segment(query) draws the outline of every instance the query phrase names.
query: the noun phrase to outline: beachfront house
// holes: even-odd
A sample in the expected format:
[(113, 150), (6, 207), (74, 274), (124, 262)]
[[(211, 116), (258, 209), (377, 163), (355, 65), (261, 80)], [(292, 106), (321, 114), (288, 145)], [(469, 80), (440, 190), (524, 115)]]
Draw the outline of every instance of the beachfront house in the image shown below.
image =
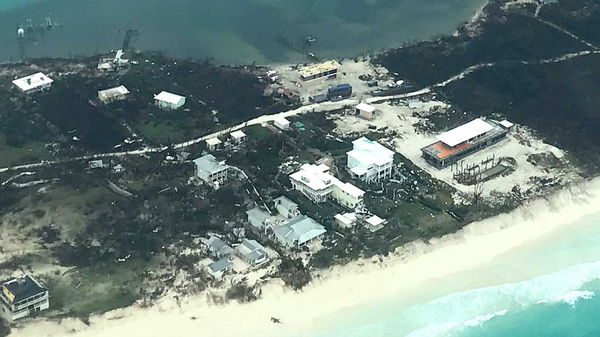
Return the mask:
[(373, 232), (377, 231), (384, 227), (385, 224), (387, 224), (387, 220), (381, 218), (375, 215), (372, 215), (365, 220), (365, 227), (372, 232)]
[(162, 109), (174, 110), (178, 109), (184, 105), (186, 101), (186, 97), (171, 93), (163, 91), (158, 94), (154, 96), (154, 101), (156, 106)]
[(319, 203), (332, 199), (341, 205), (352, 209), (362, 204), (365, 192), (350, 183), (344, 183), (329, 173), (329, 166), (322, 164), (318, 165), (308, 164), (303, 164), (298, 172), (292, 173), (289, 177), (293, 188), (301, 192), (314, 202)]
[(226, 272), (230, 271), (233, 267), (233, 263), (226, 257), (214, 262), (210, 263), (206, 268), (207, 273), (213, 277), (215, 279), (221, 279)]
[(394, 156), (394, 152), (375, 141), (372, 141), (364, 137), (362, 137), (353, 141), (353, 149), (347, 153), (347, 169), (353, 177), (367, 183), (378, 183), (392, 176)]
[(303, 248), (301, 247), (315, 248), (319, 247), (326, 230), (323, 226), (311, 218), (304, 215), (299, 215), (293, 218), (288, 219), (278, 225), (274, 226), (274, 236), (280, 244), (288, 248)]
[(43, 73), (39, 72), (34, 74), (21, 78), (13, 80), (12, 83), (22, 92), (27, 93), (31, 93), (38, 92), (46, 90), (50, 88), (53, 82), (53, 80)]
[(103, 104), (107, 104), (118, 101), (125, 100), (130, 93), (129, 90), (125, 86), (121, 85), (121, 86), (116, 87), (98, 91), (98, 98)]
[(364, 119), (368, 120), (372, 120), (375, 118), (377, 110), (375, 106), (371, 105), (361, 102), (355, 107), (355, 111), (356, 115)]
[(233, 252), (233, 248), (232, 248), (225, 242), (221, 239), (215, 236), (211, 236), (206, 244), (207, 252), (213, 257), (219, 259), (229, 256)]
[(206, 183), (213, 188), (218, 189), (228, 178), (228, 174), (229, 166), (222, 162), (218, 162), (214, 156), (209, 154), (202, 157), (198, 158), (193, 161), (195, 165), (195, 173), (197, 177)]
[(299, 210), (298, 205), (286, 197), (285, 196), (281, 196), (273, 200), (275, 208), (279, 214), (288, 219), (296, 216), (300, 214)]
[(269, 260), (268, 255), (265, 248), (261, 244), (254, 240), (244, 239), (239, 245), (234, 248), (234, 254), (247, 264), (251, 266), (256, 266), (261, 265), (265, 263)]
[(41, 284), (37, 279), (30, 275), (24, 275), (24, 276), (13, 278), (0, 282), (0, 287), (2, 291), (0, 293), (0, 308), (2, 311), (1, 315), (12, 321), (29, 316), (34, 313), (49, 309), (49, 296), (48, 289)]
[(506, 137), (513, 123), (506, 121), (502, 124), (477, 118), (465, 124), (441, 134), (437, 137), (438, 141), (427, 146), (421, 149), (423, 158), (430, 164), (439, 169), (445, 168), (461, 160), (467, 156), (492, 145), (498, 142)]

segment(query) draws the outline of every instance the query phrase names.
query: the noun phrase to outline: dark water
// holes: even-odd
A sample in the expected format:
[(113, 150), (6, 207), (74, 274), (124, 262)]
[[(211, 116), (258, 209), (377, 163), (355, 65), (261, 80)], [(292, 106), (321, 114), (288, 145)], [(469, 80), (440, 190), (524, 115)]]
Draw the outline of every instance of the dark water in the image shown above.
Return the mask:
[[(140, 34), (133, 46), (140, 49), (160, 50), (174, 56), (200, 59), (211, 57), (222, 63), (235, 63), (301, 61), (306, 59), (304, 55), (283, 46), (276, 38), (281, 35), (297, 47), (306, 35), (316, 36), (317, 42), (309, 48), (320, 56), (352, 56), (360, 53), (401, 44), (406, 41), (426, 39), (434, 35), (451, 33), (462, 23), (470, 19), (486, 0), (100, 0), (42, 0), (27, 4), (27, 0), (0, 0), (0, 60), (18, 60), (23, 53), (28, 57), (85, 55), (120, 48), (126, 29), (137, 29)], [(41, 28), (35, 33), (27, 33), (22, 51), (19, 47), (16, 31), (19, 26), (27, 27), (29, 18), (33, 25), (42, 25), (49, 14), (56, 26), (49, 32)]]

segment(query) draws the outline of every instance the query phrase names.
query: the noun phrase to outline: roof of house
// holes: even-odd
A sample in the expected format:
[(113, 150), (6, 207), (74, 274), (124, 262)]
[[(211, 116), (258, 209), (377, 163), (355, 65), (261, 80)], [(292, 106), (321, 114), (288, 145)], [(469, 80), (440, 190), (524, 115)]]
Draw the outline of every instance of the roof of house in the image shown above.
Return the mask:
[[(362, 166), (370, 166), (374, 164), (380, 166), (392, 161), (394, 156), (395, 152), (375, 141), (370, 140), (364, 136), (353, 141), (353, 150), (347, 152), (347, 155), (360, 162)], [(360, 175), (358, 172), (354, 172)]]
[(305, 164), (301, 166), (300, 170), (290, 175), (290, 179), (301, 182), (306, 185), (313, 190), (317, 191), (325, 189), (329, 187), (333, 184), (335, 177), (328, 173), (329, 169), (328, 165), (322, 164), (318, 165), (310, 164)]
[(345, 213), (341, 214), (336, 214), (333, 218), (339, 221), (345, 225), (348, 226), (352, 225), (356, 220), (357, 218), (355, 213)]
[(120, 86), (98, 91), (98, 94), (102, 96), (125, 95), (130, 93), (128, 89), (125, 86), (121, 85)]
[(349, 195), (356, 198), (359, 198), (365, 194), (365, 192), (361, 189), (352, 184), (347, 182), (345, 183), (340, 181), (336, 179), (337, 181), (335, 184), (336, 186)]
[(12, 83), (18, 87), (23, 91), (28, 91), (44, 85), (50, 84), (54, 81), (42, 72), (39, 72), (22, 78), (20, 78), (12, 81)]
[(154, 99), (172, 104), (179, 104), (183, 98), (185, 101), (185, 97), (165, 91), (163, 91), (158, 94), (154, 96)]
[(370, 113), (372, 113), (377, 109), (373, 106), (362, 102), (356, 106), (356, 109)]
[(494, 129), (494, 127), (480, 118), (477, 118), (470, 122), (460, 126), (456, 128), (446, 132), (438, 136), (438, 139), (447, 145), (453, 147), (459, 144), (486, 133)]
[(325, 233), (326, 231), (324, 227), (311, 218), (304, 215), (299, 215), (291, 219), (285, 221), (275, 228), (274, 231), (276, 238), (287, 246), (301, 245)]
[(298, 204), (295, 203), (285, 196), (281, 196), (273, 200), (275, 204), (282, 207), (287, 210), (298, 208)]
[(508, 129), (514, 126), (515, 125), (511, 122), (507, 120), (503, 120), (498, 123), (499, 124), (503, 127)]
[(289, 125), (290, 123), (287, 119), (283, 117), (278, 117), (280, 118), (275, 118), (273, 121), (274, 123), (282, 125)]
[(256, 227), (260, 228), (264, 225), (266, 220), (270, 218), (270, 214), (264, 210), (258, 207), (256, 207), (247, 211), (246, 213), (248, 217), (250, 224)]
[(214, 156), (209, 154), (202, 157), (198, 158), (193, 161), (196, 166), (198, 170), (211, 174), (227, 169), (229, 167), (226, 165), (224, 165), (218, 162)]
[(205, 141), (208, 145), (218, 145), (222, 143), (222, 142), (219, 138), (215, 137), (211, 138), (210, 138)]
[(255, 261), (267, 257), (267, 254), (264, 247), (259, 243), (255, 240), (251, 240), (245, 239), (242, 243), (235, 248), (238, 253), (243, 256), (248, 260)]
[(303, 77), (308, 77), (313, 76), (320, 73), (337, 69), (340, 67), (340, 63), (334, 60), (330, 60), (321, 63), (308, 65), (303, 67), (298, 70), (299, 74)]
[(228, 244), (219, 238), (215, 236), (211, 236), (207, 242), (207, 245), (210, 251), (220, 255), (225, 255), (231, 253), (233, 250)]
[(243, 131), (239, 130), (238, 130), (230, 133), (231, 137), (233, 137), (235, 139), (239, 139), (245, 137), (246, 137), (246, 135)]
[(47, 289), (43, 286), (33, 277), (29, 275), (25, 275), (25, 276), (14, 278), (0, 282), (2, 286), (3, 290), (3, 294), (7, 297), (10, 302), (17, 302), (39, 294), (47, 291)]
[(366, 221), (369, 225), (374, 226), (378, 226), (386, 223), (387, 221), (375, 215), (372, 216), (366, 219)]
[(216, 273), (227, 270), (231, 268), (232, 268), (233, 264), (228, 258), (223, 258), (208, 265), (208, 267), (212, 273)]

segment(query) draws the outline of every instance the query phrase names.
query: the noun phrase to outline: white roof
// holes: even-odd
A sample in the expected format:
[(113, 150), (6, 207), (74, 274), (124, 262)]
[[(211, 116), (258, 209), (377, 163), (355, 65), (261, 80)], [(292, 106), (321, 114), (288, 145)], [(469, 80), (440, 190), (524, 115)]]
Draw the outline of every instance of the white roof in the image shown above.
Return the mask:
[(355, 213), (344, 213), (342, 214), (338, 214), (334, 216), (335, 219), (339, 221), (348, 226), (355, 222), (357, 218)]
[(101, 95), (106, 95), (111, 96), (109, 95), (124, 94), (128, 94), (130, 93), (128, 89), (124, 86), (122, 85), (117, 87), (98, 91), (100, 92), (97, 92)]
[(453, 147), (468, 140), (481, 135), (492, 130), (494, 127), (488, 123), (479, 118), (477, 119), (444, 133), (438, 136), (438, 139), (447, 145)]
[(218, 145), (222, 143), (217, 137), (215, 137), (213, 138), (207, 139), (206, 142), (208, 145)]
[(370, 113), (372, 113), (377, 109), (373, 106), (362, 102), (356, 106), (356, 109)]
[(361, 166), (365, 169), (364, 173), (362, 170), (352, 171), (356, 174), (361, 175), (366, 173), (366, 168), (374, 164), (380, 166), (392, 161), (395, 152), (389, 149), (375, 141), (372, 141), (365, 137), (362, 137), (353, 141), (353, 150), (347, 152), (347, 155), (360, 162)]
[(179, 104), (182, 99), (186, 99), (184, 98), (186, 97), (175, 94), (164, 91), (163, 91), (157, 95), (154, 96), (154, 99), (172, 104)]
[(46, 85), (50, 84), (54, 81), (44, 74), (40, 72), (12, 81), (12, 83), (18, 87), (23, 91), (27, 91)]
[(375, 215), (373, 215), (366, 220), (366, 222), (372, 226), (377, 226), (385, 223), (387, 221)]
[(231, 137), (236, 138), (234, 139), (239, 139), (245, 137), (246, 135), (243, 131), (239, 130), (235, 131), (230, 133)]
[(291, 123), (286, 119), (287, 118), (282, 117), (278, 118), (277, 118), (273, 120), (275, 124), (286, 125)]
[(287, 220), (274, 228), (274, 233), (277, 239), (289, 246), (293, 246), (294, 244), (301, 245), (327, 232), (326, 229), (320, 224), (313, 219), (304, 215), (299, 215), (295, 217)]
[(338, 181), (334, 184), (348, 194), (353, 197), (358, 198), (364, 195), (365, 193), (363, 190), (357, 187), (350, 183), (343, 183), (340, 181), (336, 179)]
[(329, 168), (327, 165), (322, 164), (318, 165), (309, 164), (305, 164), (301, 166), (300, 170), (290, 175), (291, 179), (298, 181), (306, 185), (313, 190), (317, 191), (325, 189), (331, 186), (334, 180), (338, 180), (329, 173), (328, 174)]
[(506, 128), (510, 128), (514, 126), (514, 124), (513, 123), (506, 120), (503, 120), (499, 122), (500, 125)]

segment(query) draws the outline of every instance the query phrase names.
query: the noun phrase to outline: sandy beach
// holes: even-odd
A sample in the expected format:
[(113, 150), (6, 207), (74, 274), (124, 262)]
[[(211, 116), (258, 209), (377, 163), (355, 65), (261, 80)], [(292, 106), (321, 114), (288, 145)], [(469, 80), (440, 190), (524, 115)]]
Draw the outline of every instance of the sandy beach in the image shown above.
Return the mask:
[[(210, 296), (206, 293), (178, 301), (167, 296), (150, 308), (130, 307), (91, 317), (89, 327), (78, 319), (69, 319), (49, 321), (25, 322), (24, 326), (15, 328), (10, 336), (189, 336), (198, 335), (198, 331), (210, 331), (211, 336), (285, 336), (310, 332), (326, 326), (328, 322), (322, 317), (331, 317), (337, 313), (392, 296), (413, 295), (423, 290), (419, 286), (426, 282), (438, 282), (453, 274), (482, 267), (508, 252), (544, 243), (548, 236), (567, 230), (570, 224), (583, 217), (597, 213), (600, 202), (600, 178), (561, 191), (549, 198), (533, 201), (512, 212), (471, 224), (458, 233), (434, 240), (429, 244), (415, 242), (399, 249), (394, 255), (380, 260), (363, 260), (321, 272), (320, 276), (301, 292), (297, 292), (283, 288), (280, 282), (272, 281), (263, 286), (263, 295), (261, 299), (249, 304), (214, 305), (210, 303)], [(271, 317), (278, 317), (283, 324), (271, 323)]]

